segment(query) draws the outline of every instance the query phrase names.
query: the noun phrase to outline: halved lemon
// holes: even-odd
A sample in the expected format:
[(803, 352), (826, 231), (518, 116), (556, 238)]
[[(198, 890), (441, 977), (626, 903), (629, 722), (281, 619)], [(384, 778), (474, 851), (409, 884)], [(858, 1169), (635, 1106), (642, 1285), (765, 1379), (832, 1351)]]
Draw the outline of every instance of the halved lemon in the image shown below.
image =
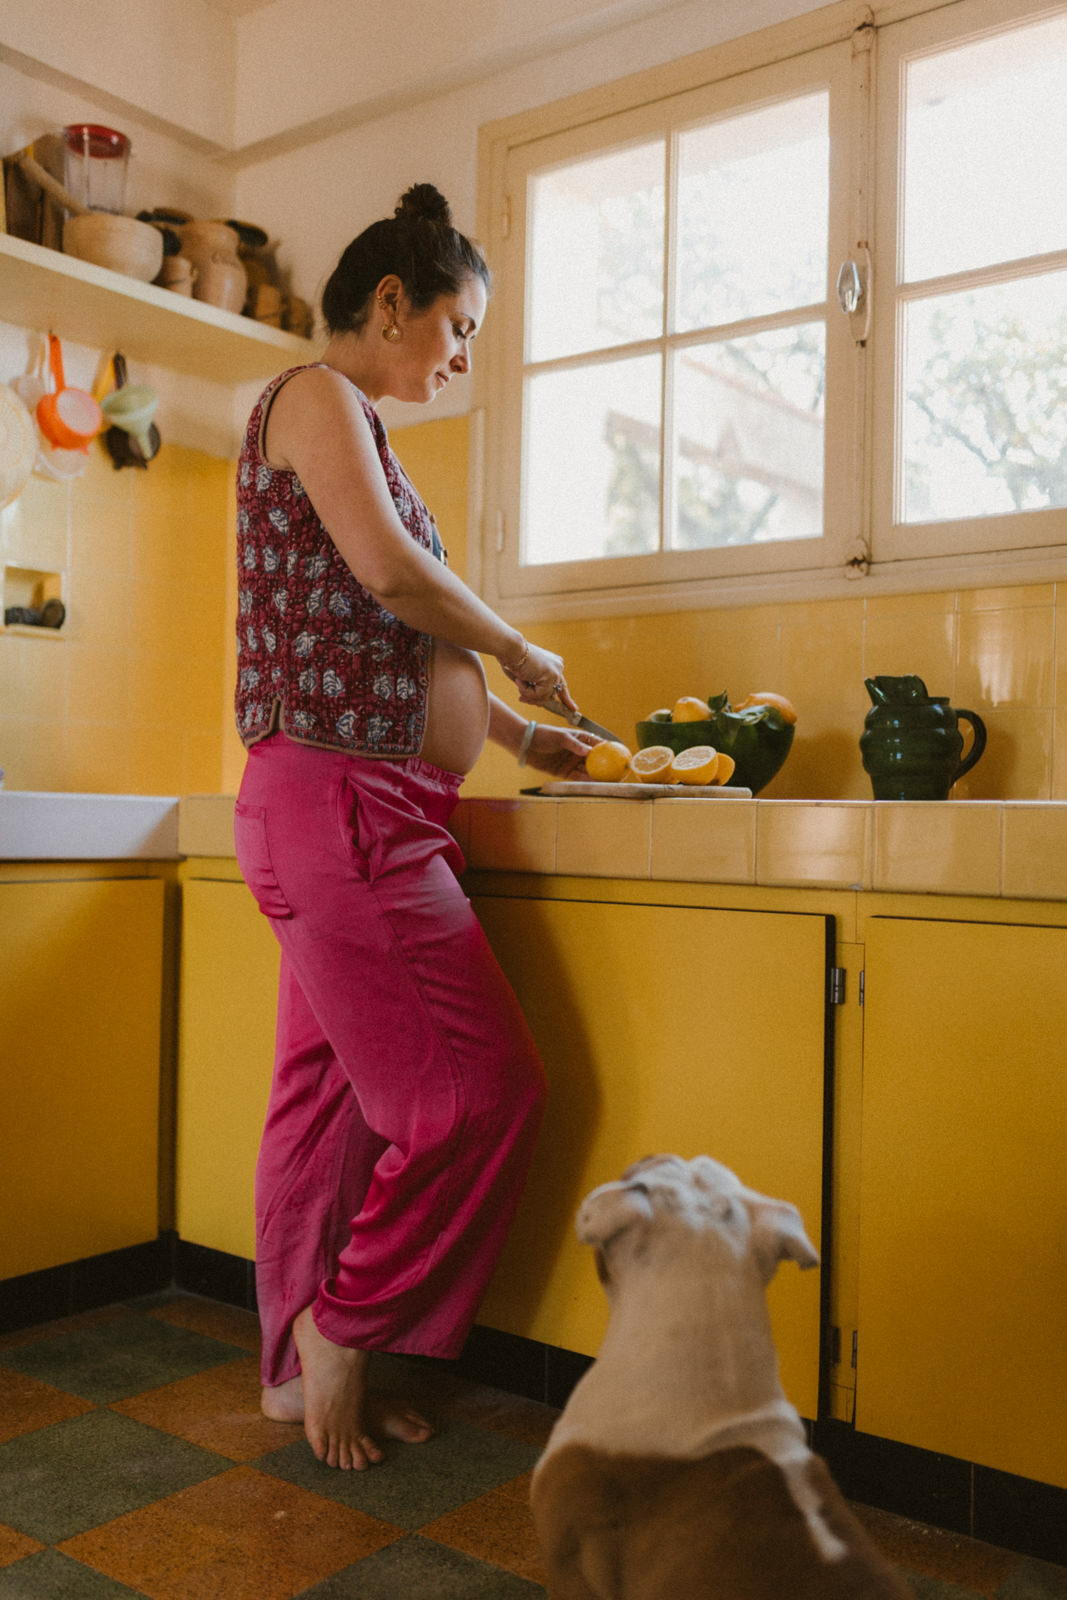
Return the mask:
[(706, 721), (710, 719), (711, 713), (707, 702), (696, 697), (685, 696), (677, 700), (672, 708), (672, 722), (677, 723), (699, 721)]
[(604, 741), (591, 748), (585, 758), (586, 773), (590, 779), (600, 782), (622, 782), (631, 762), (631, 752), (621, 741)]
[(716, 750), (710, 745), (694, 745), (680, 752), (675, 755), (670, 767), (670, 781), (690, 785), (708, 785), (717, 781), (718, 764), (721, 758)]
[(731, 709), (738, 711), (758, 705), (765, 705), (772, 706), (778, 709), (786, 722), (795, 724), (797, 720), (797, 712), (792, 703), (785, 697), (779, 694), (770, 692), (758, 692), (749, 694), (747, 698)]
[(736, 761), (732, 756), (720, 751), (718, 755), (715, 776), (713, 781), (717, 786), (728, 785), (736, 767)]
[(650, 746), (635, 752), (630, 763), (631, 768), (641, 782), (671, 782), (669, 775), (675, 753), (668, 746)]

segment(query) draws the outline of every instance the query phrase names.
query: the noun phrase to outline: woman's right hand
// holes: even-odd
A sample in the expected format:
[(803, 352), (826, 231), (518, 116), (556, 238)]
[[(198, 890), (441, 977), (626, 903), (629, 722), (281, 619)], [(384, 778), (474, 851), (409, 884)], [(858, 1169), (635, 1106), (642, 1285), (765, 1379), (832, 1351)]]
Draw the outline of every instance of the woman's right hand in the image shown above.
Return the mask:
[(502, 669), (518, 688), (520, 701), (527, 704), (541, 705), (554, 696), (570, 709), (578, 710), (565, 681), (562, 657), (527, 641), (525, 656), (517, 666), (509, 666), (498, 656)]

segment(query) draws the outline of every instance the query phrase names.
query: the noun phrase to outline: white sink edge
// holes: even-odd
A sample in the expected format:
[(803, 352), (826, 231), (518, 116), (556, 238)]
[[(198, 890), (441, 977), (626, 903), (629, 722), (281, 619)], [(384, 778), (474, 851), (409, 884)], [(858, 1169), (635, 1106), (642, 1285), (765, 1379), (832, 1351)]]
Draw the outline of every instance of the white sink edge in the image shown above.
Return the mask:
[(179, 797), (0, 790), (0, 860), (179, 860), (178, 837)]

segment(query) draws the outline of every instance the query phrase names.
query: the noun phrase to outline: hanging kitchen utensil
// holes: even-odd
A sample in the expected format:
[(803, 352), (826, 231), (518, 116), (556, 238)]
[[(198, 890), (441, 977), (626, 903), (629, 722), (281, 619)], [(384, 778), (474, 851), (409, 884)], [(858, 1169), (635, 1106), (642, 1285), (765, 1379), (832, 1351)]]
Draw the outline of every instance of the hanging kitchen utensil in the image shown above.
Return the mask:
[(102, 410), (89, 392), (65, 384), (60, 340), (51, 332), (48, 336), (49, 362), (54, 388), (39, 399), (36, 410), (38, 424), (48, 443), (64, 451), (79, 451), (88, 454), (89, 445), (103, 424)]
[(113, 359), (116, 387), (100, 404), (105, 417), (111, 423), (105, 435), (105, 445), (116, 469), (128, 466), (144, 469), (161, 448), (160, 432), (152, 420), (158, 405), (158, 394), (147, 385), (128, 385), (125, 358), (117, 352)]

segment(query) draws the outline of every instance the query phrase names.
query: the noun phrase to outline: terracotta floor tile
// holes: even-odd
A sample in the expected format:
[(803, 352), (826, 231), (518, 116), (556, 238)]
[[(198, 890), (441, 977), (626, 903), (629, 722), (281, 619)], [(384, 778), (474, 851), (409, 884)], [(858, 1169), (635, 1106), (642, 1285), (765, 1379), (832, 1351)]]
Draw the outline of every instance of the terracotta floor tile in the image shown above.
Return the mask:
[(303, 1436), (298, 1425), (271, 1422), (259, 1410), (260, 1388), (257, 1358), (249, 1356), (112, 1404), (110, 1409), (214, 1451), (238, 1462), (248, 1461), (278, 1449)]
[(258, 1319), (255, 1313), (193, 1296), (183, 1296), (158, 1306), (146, 1307), (149, 1314), (163, 1321), (258, 1354), (261, 1342)]
[(447, 1374), (434, 1385), (434, 1403), (438, 1414), (471, 1423), (542, 1449), (560, 1415), (557, 1409), (536, 1401), (515, 1396)]
[(132, 1314), (125, 1306), (111, 1306), (0, 1335), (0, 1351), (19, 1348), (50, 1338), (120, 1320)]
[(37, 1541), (0, 1523), (0, 1568), (7, 1566), (45, 1547)]
[(356, 1562), (396, 1540), (402, 1531), (353, 1509), (341, 1506), (241, 1465), (224, 1474), (64, 1542), (60, 1548), (66, 1554), (157, 1600), (286, 1600), (347, 1565)]
[(0, 1443), (93, 1409), (92, 1404), (11, 1369), (0, 1366)]
[(877, 1545), (891, 1561), (917, 1574), (942, 1580), (984, 1596), (992, 1596), (1022, 1561), (1022, 1557), (962, 1535), (938, 1529), (887, 1512), (853, 1503), (852, 1509)]
[(496, 1565), (536, 1583), (544, 1584), (547, 1580), (541, 1561), (529, 1504), (530, 1472), (523, 1475), (444, 1516), (420, 1530), (421, 1537), (432, 1539)]

